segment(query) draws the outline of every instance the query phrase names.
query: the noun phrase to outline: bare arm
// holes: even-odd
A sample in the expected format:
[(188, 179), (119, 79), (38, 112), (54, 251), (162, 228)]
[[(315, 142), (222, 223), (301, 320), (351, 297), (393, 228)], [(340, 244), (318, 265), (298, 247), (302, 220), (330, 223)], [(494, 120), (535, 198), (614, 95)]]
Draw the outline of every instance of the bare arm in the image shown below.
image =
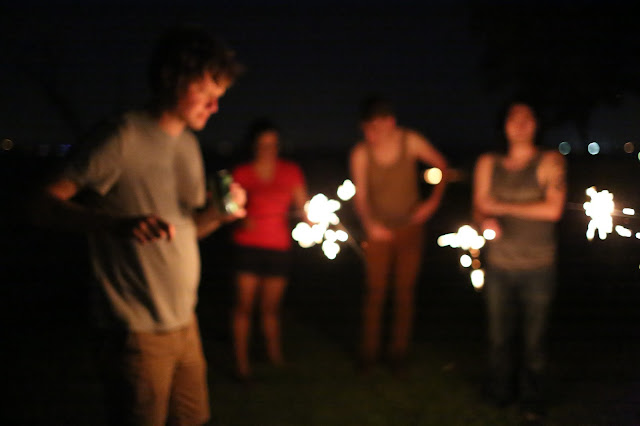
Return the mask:
[(108, 232), (125, 237), (133, 238), (142, 243), (164, 238), (171, 239), (176, 231), (172, 225), (154, 215), (148, 215), (136, 217), (115, 217), (95, 209), (85, 207), (73, 201), (73, 197), (77, 194), (80, 188), (71, 179), (61, 178), (48, 184), (36, 197), (32, 204), (31, 209), (32, 218), (37, 225), (50, 227), (63, 230), (74, 230), (88, 232)]
[(477, 161), (475, 166), (473, 178), (472, 201), (472, 214), (474, 222), (480, 225), (489, 215), (486, 211), (486, 206), (490, 201), (491, 170), (495, 161), (493, 157), (487, 154), (483, 154)]
[(561, 218), (564, 208), (566, 196), (566, 166), (564, 158), (559, 153), (549, 152), (544, 157), (540, 165), (537, 173), (539, 182), (545, 187), (545, 195), (543, 200), (538, 202), (524, 203), (517, 204), (500, 202), (488, 196), (482, 197), (476, 205), (482, 214), (489, 216), (502, 216), (507, 215), (527, 219), (539, 220), (556, 222)]
[(484, 154), (478, 160), (474, 169), (473, 182), (472, 205), (472, 217), (475, 224), (480, 228), (481, 232), (487, 229), (491, 229), (496, 232), (496, 238), (500, 238), (501, 232), (500, 226), (495, 216), (489, 215), (484, 211), (484, 207), (490, 200), (491, 175), (495, 158), (488, 154)]
[(415, 223), (423, 223), (427, 220), (434, 214), (441, 202), (446, 186), (446, 179), (448, 171), (448, 165), (445, 158), (428, 140), (418, 133), (411, 132), (408, 139), (409, 149), (413, 156), (421, 162), (431, 166), (439, 168), (443, 174), (443, 180), (435, 186), (429, 197), (418, 205), (411, 220)]

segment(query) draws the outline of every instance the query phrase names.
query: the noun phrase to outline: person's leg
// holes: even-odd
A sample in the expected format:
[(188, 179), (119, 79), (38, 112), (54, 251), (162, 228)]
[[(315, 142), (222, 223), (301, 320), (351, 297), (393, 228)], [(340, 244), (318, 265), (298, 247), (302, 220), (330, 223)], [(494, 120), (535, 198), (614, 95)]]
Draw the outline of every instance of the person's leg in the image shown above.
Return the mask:
[(366, 286), (363, 304), (363, 331), (361, 347), (361, 360), (366, 368), (375, 362), (378, 355), (381, 336), (381, 330), (382, 312), (384, 305), (387, 285), (391, 260), (391, 243), (380, 241), (369, 241), (365, 251), (366, 261)]
[(544, 378), (546, 363), (545, 341), (551, 304), (555, 290), (555, 271), (551, 268), (533, 271), (524, 274), (521, 284), (521, 301), (523, 308), (523, 329), (524, 339), (523, 370), (521, 384), (521, 395), (523, 403), (539, 410), (543, 404)]
[(395, 264), (394, 299), (393, 322), (389, 354), (392, 360), (397, 363), (402, 363), (407, 354), (411, 336), (414, 313), (414, 300), (415, 284), (422, 260), (423, 227), (414, 225), (403, 228), (396, 233), (395, 250), (396, 255)]
[(498, 270), (491, 267), (487, 272), (487, 279), (484, 289), (488, 315), (489, 359), (489, 371), (488, 396), (501, 405), (510, 402), (515, 398), (514, 379), (514, 361), (513, 348), (517, 317), (517, 299), (514, 293), (514, 285), (511, 276), (508, 272)]
[(107, 402), (107, 419), (109, 425), (151, 425), (164, 426), (167, 418), (171, 384), (177, 356), (174, 333), (127, 333), (123, 332), (108, 335), (99, 353), (99, 360), (105, 385), (105, 395)]
[(281, 365), (283, 362), (281, 343), (280, 310), (281, 301), (288, 281), (284, 277), (276, 276), (271, 276), (262, 278), (261, 298), (260, 302), (261, 306), (262, 324), (268, 358), (274, 365)]
[(181, 355), (177, 363), (173, 378), (169, 407), (168, 426), (192, 426), (205, 424), (210, 419), (210, 411), (206, 361), (204, 355), (197, 320), (194, 315), (194, 321), (190, 326), (180, 332), (182, 346)]
[(238, 272), (236, 279), (236, 300), (232, 315), (232, 330), (236, 363), (236, 372), (240, 378), (248, 378), (251, 373), (249, 358), (249, 344), (253, 305), (259, 281), (259, 277), (255, 274), (243, 272)]

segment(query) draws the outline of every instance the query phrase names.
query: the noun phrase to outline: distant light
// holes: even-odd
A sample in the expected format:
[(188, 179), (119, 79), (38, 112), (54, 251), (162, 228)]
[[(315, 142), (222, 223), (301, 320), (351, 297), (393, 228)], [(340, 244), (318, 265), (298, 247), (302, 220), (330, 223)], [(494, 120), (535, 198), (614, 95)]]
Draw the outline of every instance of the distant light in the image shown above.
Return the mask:
[(631, 216), (635, 215), (635, 210), (631, 208), (623, 208), (622, 211), (623, 214)]
[(484, 283), (484, 271), (481, 269), (477, 269), (472, 271), (470, 275), (472, 284), (474, 288), (479, 289), (483, 287)]
[(460, 257), (460, 264), (464, 267), (466, 268), (472, 265), (472, 259), (469, 255), (465, 254)]
[(0, 144), (0, 145), (3, 150), (8, 151), (12, 149), (14, 145), (12, 140), (7, 138), (4, 138)]
[(491, 240), (495, 239), (496, 235), (496, 231), (492, 229), (485, 229), (483, 232), (483, 237), (487, 240)]
[(598, 143), (596, 142), (590, 142), (588, 146), (588, 152), (592, 155), (597, 155), (600, 151), (600, 147)]
[(568, 155), (571, 151), (571, 146), (568, 142), (564, 141), (560, 143), (558, 147), (559, 152), (563, 155)]
[(632, 142), (626, 142), (623, 148), (626, 153), (633, 153), (635, 149), (634, 143)]
[(635, 233), (637, 234), (635, 235), (637, 239), (640, 239), (640, 232), (637, 232), (639, 233)]
[(639, 151), (637, 158), (638, 157), (639, 162), (640, 160), (640, 153)]
[(432, 167), (434, 168), (427, 169), (424, 173), (424, 180), (428, 183), (432, 185), (436, 185), (440, 183), (442, 180), (443, 175), (441, 170), (436, 167)]
[(471, 265), (473, 270), (480, 268), (481, 264), (480, 260), (478, 259), (473, 259), (472, 263)]

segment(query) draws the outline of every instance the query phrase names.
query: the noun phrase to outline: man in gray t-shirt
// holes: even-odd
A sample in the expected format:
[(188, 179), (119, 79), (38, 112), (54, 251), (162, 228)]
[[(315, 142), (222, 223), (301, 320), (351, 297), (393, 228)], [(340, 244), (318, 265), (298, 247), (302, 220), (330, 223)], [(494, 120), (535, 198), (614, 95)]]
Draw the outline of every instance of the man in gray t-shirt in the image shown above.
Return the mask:
[[(46, 225), (88, 232), (91, 260), (97, 285), (96, 310), (104, 336), (98, 354), (100, 368), (105, 380), (109, 419), (112, 424), (204, 424), (210, 417), (205, 364), (195, 313), (197, 290), (200, 277), (200, 260), (197, 240), (216, 229), (223, 221), (244, 215), (245, 192), (237, 186), (232, 188), (232, 194), (241, 207), (231, 218), (223, 217), (214, 207), (204, 209), (206, 195), (203, 159), (193, 130), (201, 130), (218, 108), (218, 101), (242, 70), (232, 53), (200, 28), (173, 29), (159, 40), (151, 62), (152, 107), (145, 110), (127, 113), (81, 155), (72, 158), (69, 167), (46, 186), (37, 208), (37, 221)], [(78, 203), (74, 197), (85, 189), (97, 194), (96, 201), (90, 205)]]

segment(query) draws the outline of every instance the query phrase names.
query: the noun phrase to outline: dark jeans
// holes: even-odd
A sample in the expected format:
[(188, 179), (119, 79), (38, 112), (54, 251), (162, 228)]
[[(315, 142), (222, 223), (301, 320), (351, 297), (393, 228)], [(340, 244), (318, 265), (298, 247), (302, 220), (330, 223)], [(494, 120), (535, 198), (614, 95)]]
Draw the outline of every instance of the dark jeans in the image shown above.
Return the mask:
[(489, 355), (489, 391), (492, 397), (502, 402), (506, 402), (519, 396), (522, 403), (540, 404), (543, 399), (543, 386), (546, 361), (545, 341), (550, 307), (555, 292), (555, 266), (542, 269), (519, 271), (510, 271), (491, 268), (487, 271), (485, 291), (488, 313)]

